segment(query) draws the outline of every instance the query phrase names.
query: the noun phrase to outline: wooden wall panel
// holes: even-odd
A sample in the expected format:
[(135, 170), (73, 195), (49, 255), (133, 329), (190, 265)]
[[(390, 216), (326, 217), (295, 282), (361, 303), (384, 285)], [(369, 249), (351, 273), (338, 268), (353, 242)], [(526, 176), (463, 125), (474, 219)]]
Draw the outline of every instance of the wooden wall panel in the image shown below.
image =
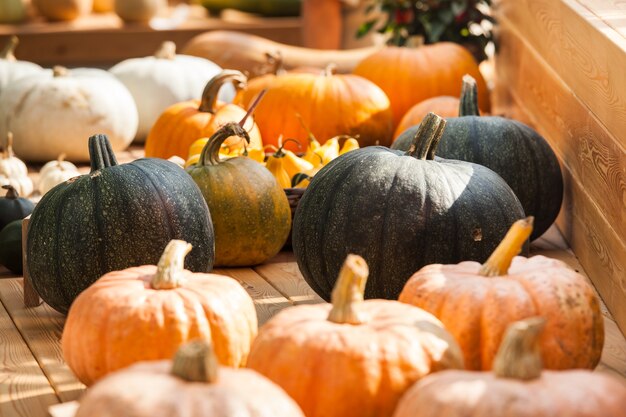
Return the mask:
[(534, 119), (536, 126), (544, 136), (550, 139), (552, 146), (557, 150), (582, 186), (596, 203), (601, 213), (619, 234), (626, 236), (626, 150), (607, 130), (591, 112), (589, 108), (582, 104), (570, 89), (524, 40), (521, 34), (503, 17), (500, 21), (500, 33), (499, 76)]
[(626, 39), (588, 9), (575, 0), (498, 0), (497, 5), (498, 18), (505, 18), (523, 33), (524, 37), (532, 47), (587, 106), (619, 141), (626, 147), (626, 57)]
[(622, 331), (626, 333), (626, 248), (624, 241), (626, 225), (626, 152), (619, 139), (612, 134), (574, 92), (532, 45), (527, 34), (530, 28), (519, 28), (507, 18), (500, 16), (500, 45), (497, 63), (498, 96), (504, 103), (499, 104), (510, 114), (526, 115), (537, 130), (548, 139), (562, 163), (565, 182), (565, 202), (557, 223), (614, 316)]

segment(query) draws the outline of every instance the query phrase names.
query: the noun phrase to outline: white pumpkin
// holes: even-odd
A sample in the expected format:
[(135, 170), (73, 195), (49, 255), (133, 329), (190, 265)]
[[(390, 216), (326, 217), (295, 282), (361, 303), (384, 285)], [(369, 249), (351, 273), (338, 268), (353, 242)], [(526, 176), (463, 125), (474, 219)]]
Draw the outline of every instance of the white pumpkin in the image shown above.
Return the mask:
[(2, 0), (0, 3), (0, 23), (17, 23), (21, 22), (25, 19), (26, 15), (26, 6), (24, 0)]
[(81, 175), (76, 166), (70, 162), (64, 160), (66, 154), (62, 154), (54, 161), (50, 161), (43, 166), (39, 173), (38, 191), (42, 195), (46, 194), (49, 190), (71, 178)]
[[(28, 176), (28, 172), (26, 164), (14, 155), (13, 150), (13, 134), (9, 131), (5, 137), (7, 138), (6, 145), (0, 155), (0, 186), (7, 185), (12, 185), (20, 196), (27, 197), (33, 192), (33, 182)], [(0, 190), (0, 195), (4, 196), (6, 194), (6, 190)]]
[(75, 69), (70, 71), (61, 67), (55, 67), (54, 71), (47, 71), (43, 74), (23, 78), (5, 89), (0, 96), (0, 135), (5, 135), (9, 128), (20, 140), (14, 144), (16, 154), (28, 161), (47, 161), (55, 158), (62, 153), (66, 154), (68, 160), (81, 162), (90, 160), (87, 142), (89, 137), (95, 134), (105, 134), (109, 137), (113, 150), (118, 151), (125, 149), (132, 141), (137, 131), (138, 117), (134, 100), (124, 85), (106, 71), (94, 69)]
[(42, 67), (33, 63), (25, 61), (20, 61), (15, 58), (14, 52), (20, 40), (15, 36), (12, 36), (9, 41), (0, 53), (0, 93), (10, 84), (11, 84), (23, 77), (40, 73), (43, 71)]
[(117, 15), (123, 20), (127, 22), (147, 22), (153, 17), (162, 9), (166, 7), (168, 3), (167, 0), (115, 0), (114, 5), (114, 9)]
[[(165, 42), (157, 52), (151, 57), (128, 59), (109, 69), (129, 90), (135, 99), (139, 114), (139, 125), (136, 140), (143, 143), (150, 130), (160, 115), (171, 105), (196, 98), (199, 99), (206, 83), (223, 69), (207, 59), (183, 55), (176, 55), (176, 45), (172, 42)], [(219, 98), (223, 101), (231, 102), (235, 94), (234, 88), (230, 84), (221, 90)]]

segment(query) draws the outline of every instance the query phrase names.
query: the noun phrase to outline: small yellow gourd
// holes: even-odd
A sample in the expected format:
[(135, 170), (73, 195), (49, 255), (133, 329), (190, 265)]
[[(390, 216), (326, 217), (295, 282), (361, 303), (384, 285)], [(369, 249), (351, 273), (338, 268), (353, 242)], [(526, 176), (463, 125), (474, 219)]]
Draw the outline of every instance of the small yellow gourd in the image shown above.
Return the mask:
[(322, 157), (322, 165), (326, 165), (331, 161), (339, 156), (339, 149), (340, 151), (339, 143), (339, 139), (344, 136), (338, 136), (327, 140), (326, 142), (313, 152)]
[[(270, 155), (267, 160), (266, 164), (266, 168), (270, 171), (277, 181), (282, 188), (291, 188), (291, 178), (285, 168), (284, 163), (284, 155), (281, 148), (276, 149), (275, 153)], [(273, 145), (269, 145), (266, 147), (275, 148)]]
[(350, 151), (355, 150), (360, 148), (359, 142), (358, 142), (356, 138), (351, 137), (347, 137), (347, 138), (344, 143), (339, 152), (339, 156), (340, 156)]

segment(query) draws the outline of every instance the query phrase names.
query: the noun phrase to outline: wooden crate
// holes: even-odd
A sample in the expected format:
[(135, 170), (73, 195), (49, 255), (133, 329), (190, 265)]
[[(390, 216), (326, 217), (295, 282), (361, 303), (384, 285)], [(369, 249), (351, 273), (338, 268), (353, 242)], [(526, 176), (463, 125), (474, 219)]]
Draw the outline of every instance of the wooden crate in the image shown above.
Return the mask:
[(626, 26), (613, 17), (620, 6), (617, 1), (579, 0), (500, 0), (496, 2), (498, 25), (497, 79), (496, 98), (498, 110), (531, 124), (549, 141), (562, 163), (565, 185), (564, 205), (557, 223), (622, 330), (626, 331), (626, 53)]

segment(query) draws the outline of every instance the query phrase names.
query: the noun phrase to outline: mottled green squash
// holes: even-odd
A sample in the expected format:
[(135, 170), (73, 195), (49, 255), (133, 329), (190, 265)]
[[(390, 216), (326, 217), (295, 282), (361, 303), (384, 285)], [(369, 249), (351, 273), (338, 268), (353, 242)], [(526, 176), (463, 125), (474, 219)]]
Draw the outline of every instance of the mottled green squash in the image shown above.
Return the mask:
[(455, 263), (466, 260), (484, 262), (502, 239), (513, 222), (524, 217), (523, 209), (513, 192), (501, 178), (488, 168), (473, 163), (435, 158), (434, 154), (446, 121), (431, 113), (424, 120), (410, 152), (395, 151), (384, 147), (368, 147), (346, 153), (330, 163), (316, 174), (303, 196), (295, 215), (292, 242), (299, 268), (307, 282), (322, 298), (328, 300), (343, 261), (350, 252), (362, 256), (371, 268), (365, 293), (366, 297), (396, 299), (409, 277), (423, 266), (432, 263)]
[(23, 220), (19, 219), (10, 223), (0, 230), (0, 264), (6, 267), (10, 271), (15, 274), (22, 274), (23, 270), (22, 255), (22, 224)]
[[(540, 236), (553, 224), (560, 210), (563, 196), (563, 180), (558, 160), (547, 141), (531, 128), (517, 121), (495, 116), (479, 116), (477, 100), (476, 83), (471, 77), (465, 76), (460, 105), (460, 117), (450, 118), (437, 152), (440, 157), (467, 161), (486, 166), (500, 175), (514, 191), (521, 203), (526, 214), (534, 216), (535, 224), (531, 240)], [(392, 145), (392, 149), (408, 150), (413, 137), (419, 126), (413, 126), (401, 134)]]
[(31, 214), (35, 206), (33, 202), (25, 198), (20, 197), (14, 187), (10, 185), (4, 185), (1, 189), (6, 189), (7, 193), (4, 197), (0, 197), (0, 231), (8, 224), (16, 220), (19, 220), (24, 218)]
[(33, 284), (43, 300), (56, 310), (65, 313), (77, 295), (105, 273), (130, 267), (157, 263), (167, 243), (173, 239), (185, 240), (194, 246), (185, 263), (185, 268), (195, 272), (207, 272), (212, 269), (214, 256), (214, 235), (208, 208), (197, 186), (183, 170), (173, 163), (159, 159), (143, 158), (127, 164), (118, 165), (107, 137), (103, 135), (95, 135), (89, 139), (91, 173), (70, 179), (49, 191), (38, 204), (32, 214), (28, 231), (27, 262)]
[(291, 210), (285, 193), (272, 174), (262, 165), (247, 157), (236, 157), (220, 161), (219, 152), (221, 145), (227, 138), (237, 136), (250, 142), (248, 134), (238, 123), (228, 123), (212, 135), (203, 149), (198, 163), (189, 167), (187, 171), (199, 187), (209, 206), (215, 230), (215, 266), (250, 266), (262, 263), (276, 255), (285, 243), (291, 228)]

